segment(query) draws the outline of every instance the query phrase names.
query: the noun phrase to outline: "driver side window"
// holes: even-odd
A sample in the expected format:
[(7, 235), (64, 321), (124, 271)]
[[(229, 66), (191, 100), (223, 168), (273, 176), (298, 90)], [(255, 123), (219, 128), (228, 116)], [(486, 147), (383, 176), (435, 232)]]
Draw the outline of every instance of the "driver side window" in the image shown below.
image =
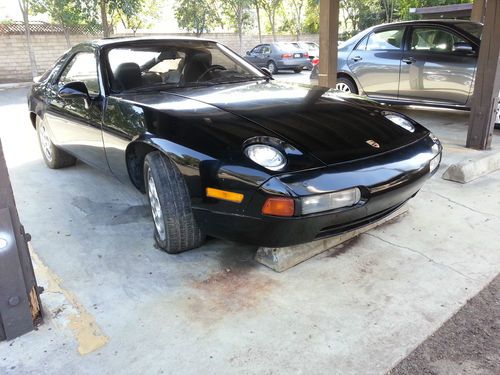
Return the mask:
[(90, 95), (99, 95), (99, 89), (97, 67), (97, 62), (94, 54), (89, 52), (80, 52), (74, 55), (69, 63), (64, 69), (59, 79), (58, 85), (61, 86), (68, 83), (77, 81), (84, 82)]
[(251, 53), (256, 54), (257, 54), (261, 53), (262, 47), (262, 45), (260, 45), (251, 50)]

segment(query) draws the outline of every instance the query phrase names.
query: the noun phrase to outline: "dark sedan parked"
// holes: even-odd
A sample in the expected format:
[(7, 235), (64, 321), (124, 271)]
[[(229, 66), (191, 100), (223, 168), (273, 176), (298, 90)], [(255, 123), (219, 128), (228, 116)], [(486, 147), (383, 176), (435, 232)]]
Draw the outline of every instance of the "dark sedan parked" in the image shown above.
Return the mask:
[[(337, 89), (348, 92), (363, 94), (378, 101), (406, 104), (415, 104), (441, 106), (463, 109), (469, 108), (471, 99), (482, 28), (481, 24), (468, 21), (452, 20), (422, 20), (381, 25), (370, 28), (358, 34), (340, 46), (338, 54), (338, 78)], [(316, 77), (318, 70), (317, 66), (312, 73), (312, 78)]]
[(426, 179), (435, 173), (441, 158), (441, 144), (429, 131), (406, 116), (387, 110), (375, 103), (356, 96), (322, 88), (275, 83), (271, 78), (219, 43), (201, 39), (110, 39), (81, 44), (71, 49), (33, 86), (29, 95), (29, 111), (32, 122), (37, 131), (43, 158), (50, 169), (72, 166), (77, 158), (133, 185), (149, 197), (156, 241), (166, 252), (175, 253), (201, 245), (205, 234), (265, 246), (283, 246), (305, 242), (361, 226), (388, 215), (417, 193)]
[(307, 51), (299, 49), (290, 43), (282, 42), (284, 43), (278, 43), (262, 44), (255, 47), (250, 51), (246, 52), (245, 59), (258, 67), (266, 67), (272, 74), (276, 74), (280, 70), (293, 70), (296, 74), (302, 71), (304, 67), (308, 66), (310, 63), (309, 57)]

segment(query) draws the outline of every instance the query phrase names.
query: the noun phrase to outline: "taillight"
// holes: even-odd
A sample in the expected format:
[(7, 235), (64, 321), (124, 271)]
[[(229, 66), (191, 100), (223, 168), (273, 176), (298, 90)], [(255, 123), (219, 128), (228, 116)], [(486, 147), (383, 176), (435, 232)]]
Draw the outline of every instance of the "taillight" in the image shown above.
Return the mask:
[(281, 57), (286, 59), (287, 58), (292, 58), (293, 56), (293, 54), (287, 53), (284, 54), (283, 53)]
[(295, 203), (292, 198), (278, 197), (269, 197), (265, 202), (262, 208), (262, 213), (265, 215), (279, 216), (286, 217), (290, 217), (294, 215), (295, 209)]
[(303, 54), (303, 58), (304, 57), (308, 58), (309, 56), (309, 55), (307, 52)]

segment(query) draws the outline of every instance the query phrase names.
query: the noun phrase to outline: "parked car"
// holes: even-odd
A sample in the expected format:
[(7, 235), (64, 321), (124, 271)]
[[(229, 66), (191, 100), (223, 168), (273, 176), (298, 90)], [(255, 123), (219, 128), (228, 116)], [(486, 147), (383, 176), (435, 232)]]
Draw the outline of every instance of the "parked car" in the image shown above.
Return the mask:
[[(363, 31), (344, 43), (338, 50), (338, 78), (337, 89), (348, 92), (363, 94), (378, 101), (418, 104), (425, 104), (461, 108), (469, 108), (482, 28), (481, 24), (468, 21), (452, 20), (422, 20), (387, 24), (376, 26)], [(316, 68), (311, 77), (317, 74)]]
[(437, 138), (413, 120), (369, 100), (324, 88), (275, 82), (268, 73), (258, 69), (218, 42), (200, 39), (133, 38), (129, 39), (108, 39), (80, 44), (68, 51), (32, 87), (28, 95), (29, 115), (38, 137), (43, 158), (49, 168), (70, 167), (79, 159), (133, 186), (148, 196), (154, 225), (154, 236), (159, 247), (170, 253), (175, 253), (201, 245), (206, 235), (264, 246), (287, 246), (329, 236), (362, 226), (388, 215), (417, 193), (423, 184), (438, 168), (441, 158), (441, 146)]
[(296, 48), (301, 49), (307, 51), (309, 58), (310, 61), (306, 67), (308, 70), (312, 70), (315, 64), (315, 63), (319, 62), (319, 45), (314, 42), (298, 41), (296, 42), (291, 42)]
[(292, 70), (296, 73), (301, 72), (306, 65), (310, 64), (308, 54), (305, 50), (299, 49), (290, 43), (283, 42), (281, 43), (259, 44), (250, 51), (247, 51), (244, 58), (258, 67), (266, 67), (272, 74), (276, 74), (280, 70)]

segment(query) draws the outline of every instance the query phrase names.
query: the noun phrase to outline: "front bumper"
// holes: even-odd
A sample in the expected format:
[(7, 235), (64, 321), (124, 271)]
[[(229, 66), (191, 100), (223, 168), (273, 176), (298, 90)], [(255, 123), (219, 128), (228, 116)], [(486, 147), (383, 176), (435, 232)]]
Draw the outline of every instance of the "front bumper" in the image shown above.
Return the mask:
[[(197, 221), (205, 232), (215, 237), (268, 247), (281, 247), (294, 245), (338, 234), (367, 225), (390, 214), (415, 195), (430, 176), (438, 170), (430, 171), (430, 160), (437, 156), (431, 149), (433, 143), (428, 136), (412, 145), (374, 158), (285, 175), (272, 178), (260, 187), (244, 211), (239, 214), (195, 209), (195, 214)], [(300, 203), (301, 197), (322, 192), (341, 190), (357, 186), (362, 191), (362, 200), (357, 205), (319, 213), (290, 217), (262, 216), (261, 209), (267, 197), (279, 195), (296, 198), (296, 208)], [(440, 148), (438, 158), (442, 157)]]

